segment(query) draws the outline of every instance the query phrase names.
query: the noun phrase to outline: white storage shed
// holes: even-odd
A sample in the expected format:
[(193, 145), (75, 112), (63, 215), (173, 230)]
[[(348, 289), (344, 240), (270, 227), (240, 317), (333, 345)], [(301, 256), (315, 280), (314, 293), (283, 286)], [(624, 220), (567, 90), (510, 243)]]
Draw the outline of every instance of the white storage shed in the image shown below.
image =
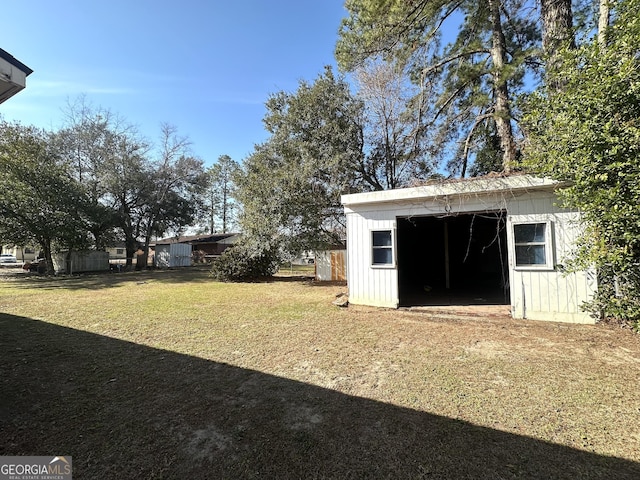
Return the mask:
[(109, 256), (108, 252), (102, 251), (72, 251), (70, 255), (69, 252), (61, 252), (51, 255), (56, 273), (66, 273), (70, 274), (86, 272), (90, 272), (109, 271)]
[(340, 281), (344, 282), (346, 279), (346, 249), (342, 248), (337, 249), (325, 250), (315, 252), (315, 279), (319, 281)]
[(586, 323), (595, 323), (594, 319), (580, 307), (591, 299), (597, 288), (595, 271), (565, 272), (564, 264), (571, 255), (580, 232), (579, 213), (559, 208), (555, 192), (559, 184), (553, 180), (520, 175), (448, 181), (417, 187), (342, 196), (347, 222), (347, 279), (350, 303), (395, 308), (403, 306), (497, 304), (510, 305), (513, 318)]
[(161, 268), (186, 267), (191, 265), (191, 256), (192, 248), (189, 243), (167, 243), (165, 244), (156, 244), (155, 251), (154, 263), (156, 267)]

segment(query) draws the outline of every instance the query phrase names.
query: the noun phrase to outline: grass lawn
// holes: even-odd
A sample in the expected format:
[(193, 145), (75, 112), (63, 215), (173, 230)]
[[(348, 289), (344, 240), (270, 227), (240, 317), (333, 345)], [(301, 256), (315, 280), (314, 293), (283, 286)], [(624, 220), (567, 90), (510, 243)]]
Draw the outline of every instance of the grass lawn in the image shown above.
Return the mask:
[(28, 276), (0, 277), (0, 455), (72, 455), (75, 479), (178, 478), (198, 479), (273, 478), (529, 479), (534, 478), (598, 479), (640, 479), (640, 337), (617, 327), (569, 325), (495, 318), (439, 318), (422, 313), (358, 307), (338, 308), (330, 303), (345, 287), (315, 284), (302, 276), (252, 284), (224, 284), (211, 281), (204, 270), (181, 270), (48, 279)]

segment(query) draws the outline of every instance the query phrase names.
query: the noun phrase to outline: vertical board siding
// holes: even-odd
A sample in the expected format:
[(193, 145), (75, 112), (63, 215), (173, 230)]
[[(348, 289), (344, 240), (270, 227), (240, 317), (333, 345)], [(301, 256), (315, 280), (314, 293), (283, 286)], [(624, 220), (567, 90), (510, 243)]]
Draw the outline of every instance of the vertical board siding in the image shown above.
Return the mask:
[(356, 304), (391, 307), (398, 307), (397, 268), (372, 268), (370, 255), (371, 245), (370, 235), (372, 230), (395, 229), (395, 218), (385, 218), (384, 212), (365, 212), (365, 214), (347, 213), (347, 230), (348, 234), (347, 251), (347, 280), (349, 288), (349, 302)]
[[(398, 307), (398, 279), (397, 268), (375, 268), (371, 266), (371, 230), (396, 229), (396, 217), (423, 216), (492, 211), (507, 211), (507, 234), (511, 307), (513, 317), (543, 320), (590, 323), (594, 321), (581, 307), (583, 303), (591, 299), (597, 288), (594, 272), (578, 272), (566, 273), (565, 267), (575, 248), (575, 243), (580, 233), (579, 217), (577, 213), (561, 208), (554, 193), (548, 190), (535, 190), (503, 193), (487, 192), (451, 197), (444, 195), (426, 199), (389, 201), (346, 207), (347, 227), (347, 277), (350, 303), (390, 307)], [(548, 222), (552, 229), (551, 245), (553, 253), (553, 268), (547, 270), (515, 269), (513, 227), (514, 222)]]
[(344, 251), (331, 251), (330, 254), (331, 278), (332, 281), (342, 281), (346, 280), (346, 266), (345, 262), (346, 252)]
[(73, 251), (68, 259), (68, 252), (65, 252), (52, 255), (53, 264), (56, 272), (74, 273), (100, 271), (109, 271), (109, 256), (108, 252), (102, 251)]
[[(574, 252), (576, 241), (580, 234), (579, 215), (575, 212), (564, 210), (557, 206), (555, 194), (544, 192), (537, 193), (514, 199), (508, 204), (508, 230), (507, 235), (510, 252), (510, 266), (512, 282), (511, 298), (513, 318), (520, 318), (587, 323), (593, 323), (593, 319), (580, 307), (592, 298), (596, 287), (595, 282), (590, 282), (585, 272), (575, 272), (567, 273), (565, 267)], [(521, 222), (548, 222), (552, 227), (551, 243), (554, 265), (552, 270), (516, 269), (514, 255), (513, 224)]]
[(175, 243), (172, 244), (166, 244), (156, 245), (154, 260), (155, 266), (159, 268), (169, 268), (191, 266), (191, 244)]
[(327, 250), (315, 252), (315, 278), (319, 281), (344, 281), (347, 279), (346, 274), (347, 267), (346, 262), (346, 250)]
[(171, 245), (171, 267), (187, 267), (191, 265), (191, 254), (192, 248), (190, 244), (175, 243)]
[(329, 281), (331, 277), (330, 251), (319, 251), (315, 253), (315, 262), (314, 266), (315, 272), (315, 279), (319, 281)]

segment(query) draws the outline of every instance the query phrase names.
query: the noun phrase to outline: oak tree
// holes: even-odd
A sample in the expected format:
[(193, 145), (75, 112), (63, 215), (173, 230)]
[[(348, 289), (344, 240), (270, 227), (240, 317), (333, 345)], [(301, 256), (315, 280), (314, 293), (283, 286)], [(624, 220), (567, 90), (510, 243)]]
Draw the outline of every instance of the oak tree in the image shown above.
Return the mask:
[(51, 133), (29, 126), (3, 121), (0, 125), (0, 164), (3, 173), (0, 177), (0, 237), (5, 242), (21, 245), (37, 243), (46, 259), (48, 273), (53, 273), (52, 253), (55, 247), (68, 249), (85, 247), (90, 243), (83, 221), (90, 204), (80, 184), (72, 178), (69, 166), (56, 148)]

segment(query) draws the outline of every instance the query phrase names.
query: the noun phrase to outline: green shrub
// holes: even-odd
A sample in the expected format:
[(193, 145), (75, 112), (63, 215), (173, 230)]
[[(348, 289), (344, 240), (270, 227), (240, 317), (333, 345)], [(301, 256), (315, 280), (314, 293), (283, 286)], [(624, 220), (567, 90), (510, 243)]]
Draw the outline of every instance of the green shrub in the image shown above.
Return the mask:
[(608, 265), (600, 268), (598, 283), (598, 290), (591, 301), (585, 305), (588, 310), (599, 313), (604, 320), (614, 320), (628, 324), (636, 331), (640, 332), (640, 298), (638, 294), (640, 290), (640, 274), (637, 263), (628, 262), (633, 266), (625, 271), (621, 269), (615, 271)]
[(242, 244), (237, 244), (226, 250), (213, 264), (211, 271), (211, 276), (217, 280), (225, 282), (234, 281), (245, 281), (258, 279), (271, 276), (277, 272), (280, 263), (280, 259), (278, 254), (272, 250), (257, 248)]

